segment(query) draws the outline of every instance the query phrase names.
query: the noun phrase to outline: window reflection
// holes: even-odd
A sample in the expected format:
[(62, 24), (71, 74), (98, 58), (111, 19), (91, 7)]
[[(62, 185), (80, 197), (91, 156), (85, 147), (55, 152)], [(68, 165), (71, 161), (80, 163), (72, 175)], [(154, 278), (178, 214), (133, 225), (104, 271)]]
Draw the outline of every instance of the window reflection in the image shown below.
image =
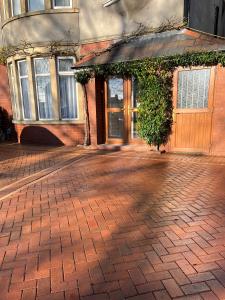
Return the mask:
[(123, 79), (121, 78), (117, 78), (113, 77), (115, 78), (110, 78), (108, 81), (108, 108), (123, 108), (124, 104), (124, 96), (123, 83)]

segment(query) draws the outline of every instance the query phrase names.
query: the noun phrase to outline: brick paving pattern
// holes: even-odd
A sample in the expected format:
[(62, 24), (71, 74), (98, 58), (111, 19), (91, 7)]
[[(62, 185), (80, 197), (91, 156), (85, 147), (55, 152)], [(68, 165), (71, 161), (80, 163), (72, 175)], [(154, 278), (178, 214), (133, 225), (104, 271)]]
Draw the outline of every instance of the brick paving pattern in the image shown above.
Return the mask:
[(7, 300), (77, 300), (107, 300), (128, 299), (132, 300), (171, 299), (225, 299), (225, 158), (192, 157), (171, 155), (161, 156), (151, 156), (145, 153), (126, 152), (108, 153), (93, 153), (91, 155), (36, 182), (32, 183), (0, 202), (0, 300)]
[(0, 144), (0, 189), (4, 187), (17, 181), (39, 172), (54, 166), (63, 160), (68, 160), (75, 151), (74, 148), (68, 148), (68, 149), (64, 147), (60, 148), (42, 147), (22, 146), (14, 144), (13, 145), (7, 144), (9, 145)]

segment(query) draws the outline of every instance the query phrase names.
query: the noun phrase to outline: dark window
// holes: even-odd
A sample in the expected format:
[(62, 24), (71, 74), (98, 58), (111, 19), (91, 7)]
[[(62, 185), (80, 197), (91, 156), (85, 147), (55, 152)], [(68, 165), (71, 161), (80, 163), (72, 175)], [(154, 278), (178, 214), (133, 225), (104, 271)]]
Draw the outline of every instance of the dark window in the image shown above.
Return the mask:
[(188, 24), (189, 24), (190, 10), (190, 0), (185, 0), (184, 3), (184, 17)]
[(215, 14), (214, 29), (214, 35), (218, 35), (218, 30), (219, 16), (219, 8), (218, 5), (215, 9)]

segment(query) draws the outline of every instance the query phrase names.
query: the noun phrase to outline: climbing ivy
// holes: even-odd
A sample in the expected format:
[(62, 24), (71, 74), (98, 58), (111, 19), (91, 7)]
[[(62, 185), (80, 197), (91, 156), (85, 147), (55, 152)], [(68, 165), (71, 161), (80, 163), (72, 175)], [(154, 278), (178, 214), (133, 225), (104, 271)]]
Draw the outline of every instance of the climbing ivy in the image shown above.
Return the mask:
[(201, 52), (197, 53), (191, 52), (184, 54), (158, 58), (148, 58), (141, 60), (126, 62), (122, 62), (103, 65), (96, 65), (82, 69), (75, 74), (77, 81), (84, 85), (93, 77), (103, 76), (106, 78), (109, 76), (118, 76), (129, 77), (133, 76), (137, 78), (139, 89), (139, 97), (140, 105), (138, 109), (138, 132), (140, 137), (144, 139), (147, 143), (158, 147), (163, 144), (166, 144), (171, 131), (172, 121), (172, 113), (173, 109), (172, 102), (173, 74), (174, 70), (179, 66), (181, 67), (206, 66), (212, 66), (220, 64), (225, 67), (225, 52), (217, 52)]

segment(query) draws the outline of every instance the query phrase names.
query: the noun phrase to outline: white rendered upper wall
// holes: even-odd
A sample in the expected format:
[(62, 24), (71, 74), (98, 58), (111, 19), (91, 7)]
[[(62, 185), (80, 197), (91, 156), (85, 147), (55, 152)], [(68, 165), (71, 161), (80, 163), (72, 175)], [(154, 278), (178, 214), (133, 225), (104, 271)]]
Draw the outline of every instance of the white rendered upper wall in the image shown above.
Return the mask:
[[(42, 45), (54, 41), (60, 41), (78, 43), (83, 43), (108, 39), (134, 32), (140, 24), (150, 27), (157, 27), (171, 19), (182, 21), (184, 17), (185, 6), (189, 1), (190, 11), (190, 27), (214, 34), (215, 26), (215, 10), (219, 7), (217, 28), (219, 35), (225, 35), (225, 1), (223, 0), (122, 0), (112, 0), (116, 2), (110, 6), (104, 7), (104, 3), (110, 0), (71, 0), (71, 8), (54, 9), (53, 0), (45, 0), (45, 9), (40, 11), (30, 12), (26, 12), (26, 4), (21, 9), (21, 14), (12, 18), (9, 16), (2, 21), (2, 36), (4, 45), (19, 45), (23, 40), (33, 44)], [(1, 6), (1, 16), (7, 15), (3, 9), (3, 0), (0, 0)], [(21, 5), (26, 3), (26, 0), (21, 0)], [(10, 3), (10, 1), (5, 0), (5, 3)]]
[(104, 39), (108, 37), (120, 36), (125, 33), (130, 33), (136, 30), (140, 23), (148, 27), (157, 27), (166, 22), (167, 20), (174, 19), (182, 21), (184, 16), (184, 1), (182, 0), (128, 0), (118, 0), (110, 6), (106, 7), (102, 6), (108, 1), (104, 0), (79, 0), (80, 12), (79, 20), (80, 24), (80, 37), (82, 41), (89, 41), (97, 39)]
[(56, 10), (53, 6), (49, 8), (49, 4), (52, 0), (44, 0), (48, 5), (44, 11), (28, 13), (22, 11), (22, 14), (5, 20), (2, 27), (3, 37), (3, 41), (5, 45), (18, 45), (25, 40), (31, 43), (38, 44), (54, 41), (62, 41), (81, 42), (103, 40), (113, 37), (118, 37), (125, 33), (130, 33), (136, 30), (136, 29), (141, 22), (144, 26), (156, 27), (167, 20), (173, 18), (182, 20), (184, 8), (183, 0), (118, 0), (112, 6), (104, 7), (104, 3), (108, 0), (72, 0), (72, 9), (68, 9)]

